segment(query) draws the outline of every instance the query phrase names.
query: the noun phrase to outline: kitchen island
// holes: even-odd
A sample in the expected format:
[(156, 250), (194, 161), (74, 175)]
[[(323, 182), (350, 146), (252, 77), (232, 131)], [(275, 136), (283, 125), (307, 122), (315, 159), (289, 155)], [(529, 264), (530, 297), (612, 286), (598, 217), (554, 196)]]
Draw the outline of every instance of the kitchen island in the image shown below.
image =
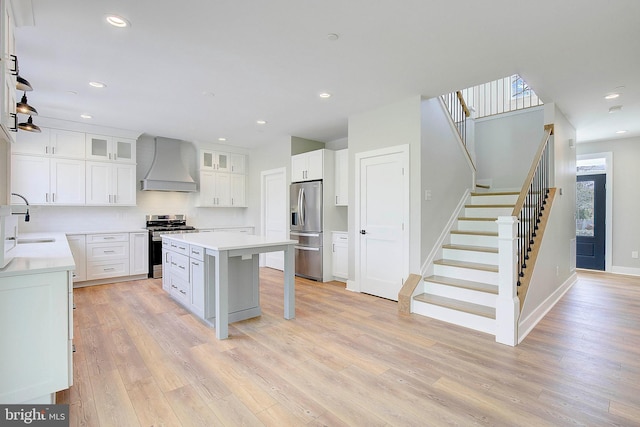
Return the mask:
[[(165, 261), (163, 276), (163, 288), (171, 292), (174, 297), (215, 327), (218, 340), (228, 338), (228, 323), (260, 315), (258, 257), (260, 253), (284, 251), (284, 319), (293, 319), (295, 315), (294, 262), (294, 246), (298, 241), (276, 239), (230, 232), (169, 234), (163, 236), (163, 257)], [(198, 274), (192, 266), (199, 261), (205, 264)], [(230, 315), (230, 301), (237, 306)]]

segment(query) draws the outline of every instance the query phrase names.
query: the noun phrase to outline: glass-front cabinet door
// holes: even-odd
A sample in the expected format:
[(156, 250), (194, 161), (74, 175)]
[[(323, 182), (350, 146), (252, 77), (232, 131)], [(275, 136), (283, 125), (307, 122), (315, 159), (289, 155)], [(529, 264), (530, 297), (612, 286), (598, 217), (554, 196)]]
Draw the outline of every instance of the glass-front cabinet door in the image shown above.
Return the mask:
[(87, 159), (128, 163), (135, 163), (136, 159), (136, 141), (132, 139), (113, 137), (100, 135), (86, 134), (86, 153)]

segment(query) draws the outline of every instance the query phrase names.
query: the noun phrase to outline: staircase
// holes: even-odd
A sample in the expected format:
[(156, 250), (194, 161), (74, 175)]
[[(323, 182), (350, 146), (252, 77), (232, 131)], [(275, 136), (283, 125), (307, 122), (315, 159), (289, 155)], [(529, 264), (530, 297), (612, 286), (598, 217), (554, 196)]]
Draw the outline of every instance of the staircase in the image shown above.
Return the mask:
[(496, 302), (498, 294), (498, 228), (496, 222), (498, 216), (510, 216), (518, 197), (518, 192), (484, 192), (472, 193), (449, 237), (450, 243), (442, 245), (442, 258), (433, 262), (433, 275), (424, 278), (424, 292), (413, 297), (413, 312), (444, 321), (491, 334), (496, 334)]

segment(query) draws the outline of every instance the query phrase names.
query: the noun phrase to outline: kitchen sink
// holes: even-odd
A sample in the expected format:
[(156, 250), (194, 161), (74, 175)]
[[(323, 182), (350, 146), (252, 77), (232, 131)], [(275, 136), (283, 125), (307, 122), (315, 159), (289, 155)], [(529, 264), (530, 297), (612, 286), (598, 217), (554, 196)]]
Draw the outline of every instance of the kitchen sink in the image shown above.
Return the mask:
[(23, 244), (42, 243), (48, 243), (55, 242), (55, 238), (18, 238), (17, 240), (17, 244)]

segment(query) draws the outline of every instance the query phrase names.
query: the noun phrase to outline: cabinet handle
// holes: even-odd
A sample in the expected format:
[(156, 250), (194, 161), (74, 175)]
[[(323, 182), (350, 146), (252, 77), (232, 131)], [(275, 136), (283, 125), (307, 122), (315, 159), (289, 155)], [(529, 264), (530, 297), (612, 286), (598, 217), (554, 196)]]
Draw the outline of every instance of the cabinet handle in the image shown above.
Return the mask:
[(184, 295), (186, 295), (186, 292), (183, 290), (179, 290), (180, 293)]
[(49, 200), (49, 193), (46, 193), (45, 196), (45, 200), (48, 204)]
[(106, 236), (102, 238), (105, 240), (112, 240), (116, 238), (112, 236), (111, 236)]
[(56, 200), (56, 193), (52, 193), (52, 202), (54, 202), (55, 204)]
[(200, 264), (198, 262), (192, 261), (192, 265), (196, 266), (200, 266)]
[(45, 146), (45, 154), (49, 154), (49, 146)]
[(332, 244), (332, 252), (335, 253), (335, 244)]
[(52, 149), (52, 155), (53, 155), (57, 154), (54, 152), (56, 151), (55, 148), (57, 147), (52, 147), (51, 151)]
[(116, 269), (114, 268), (106, 268), (102, 270), (106, 272), (109, 271), (113, 271)]
[(15, 113), (10, 113), (11, 118), (12, 117), (14, 122), (13, 127), (12, 126), (9, 130), (13, 132), (17, 132), (18, 130), (18, 123), (17, 114)]
[(105, 255), (107, 253), (115, 253), (115, 251), (113, 250), (106, 250), (104, 251)]
[(10, 54), (11, 60), (14, 64), (14, 65), (13, 69), (10, 69), (11, 74), (15, 76), (18, 76), (18, 59), (16, 55)]
[(177, 286), (173, 285), (171, 285), (172, 290), (173, 289), (177, 289)]
[(113, 196), (113, 203), (117, 203), (117, 196), (115, 193)]
[(185, 266), (179, 265), (178, 268), (184, 270), (185, 270)]

